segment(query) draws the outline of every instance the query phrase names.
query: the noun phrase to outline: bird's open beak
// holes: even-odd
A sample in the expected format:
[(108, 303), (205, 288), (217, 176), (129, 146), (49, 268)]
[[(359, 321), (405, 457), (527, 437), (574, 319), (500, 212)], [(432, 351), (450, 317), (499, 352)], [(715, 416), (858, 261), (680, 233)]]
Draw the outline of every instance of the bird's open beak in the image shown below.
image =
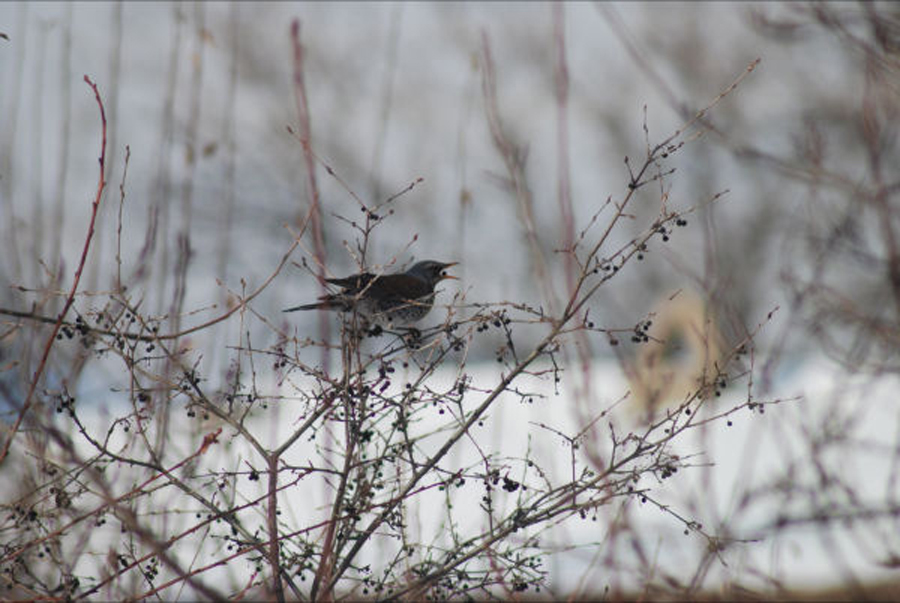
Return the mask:
[(446, 273), (446, 269), (459, 264), (459, 262), (452, 262), (444, 265), (441, 274), (441, 280), (447, 279), (458, 280), (458, 277), (450, 275)]

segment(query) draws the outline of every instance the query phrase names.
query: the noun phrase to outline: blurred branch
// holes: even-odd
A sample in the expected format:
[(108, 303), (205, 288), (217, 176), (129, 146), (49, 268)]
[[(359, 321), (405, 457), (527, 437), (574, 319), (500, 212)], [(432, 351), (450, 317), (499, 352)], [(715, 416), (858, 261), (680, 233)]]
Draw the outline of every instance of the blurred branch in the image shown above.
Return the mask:
[(557, 301), (551, 278), (548, 272), (535, 219), (533, 198), (527, 183), (525, 171), (526, 153), (512, 141), (502, 124), (497, 97), (497, 82), (488, 34), (482, 31), (482, 86), (486, 115), (495, 149), (499, 152), (507, 170), (508, 185), (512, 190), (519, 205), (519, 215), (531, 253), (532, 265), (549, 310), (552, 314)]
[[(304, 50), (300, 38), (300, 19), (293, 19), (291, 26), (291, 38), (293, 50), (293, 78), (295, 99), (297, 106), (299, 125), (299, 137), (303, 150), (306, 169), (306, 186), (310, 207), (309, 216), (313, 239), (314, 260), (318, 268), (318, 277), (321, 293), (326, 295), (325, 279), (326, 251), (324, 241), (319, 191), (315, 170), (315, 160), (312, 151), (312, 143), (311, 120), (304, 75)], [(329, 322), (326, 316), (320, 314), (319, 331), (321, 341), (327, 341), (329, 334)], [(327, 368), (327, 356), (322, 359)]]

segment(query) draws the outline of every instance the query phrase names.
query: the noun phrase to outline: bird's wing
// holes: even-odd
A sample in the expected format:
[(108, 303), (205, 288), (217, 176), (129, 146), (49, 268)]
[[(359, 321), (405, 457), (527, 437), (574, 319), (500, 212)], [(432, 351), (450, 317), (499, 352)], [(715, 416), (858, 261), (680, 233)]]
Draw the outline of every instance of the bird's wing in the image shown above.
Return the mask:
[(331, 278), (325, 279), (328, 283), (336, 285), (347, 291), (344, 292), (353, 295), (367, 287), (372, 280), (376, 278), (373, 274), (366, 272), (343, 278)]
[(394, 274), (380, 277), (369, 285), (368, 290), (373, 298), (383, 300), (395, 300), (399, 301), (410, 300), (417, 300), (428, 295), (432, 292), (427, 283), (418, 278), (405, 274)]

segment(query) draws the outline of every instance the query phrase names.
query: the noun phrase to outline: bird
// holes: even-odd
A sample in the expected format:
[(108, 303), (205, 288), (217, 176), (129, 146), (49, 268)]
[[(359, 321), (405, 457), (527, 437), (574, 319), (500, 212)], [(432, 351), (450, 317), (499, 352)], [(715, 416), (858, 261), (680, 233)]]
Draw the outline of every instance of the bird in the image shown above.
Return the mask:
[(432, 309), (436, 294), (435, 287), (441, 280), (458, 278), (445, 271), (459, 262), (444, 263), (432, 260), (424, 260), (416, 263), (404, 272), (382, 275), (363, 272), (349, 277), (324, 279), (328, 283), (340, 287), (340, 291), (322, 296), (316, 302), (285, 309), (284, 312), (307, 310), (334, 310), (345, 313), (355, 311), (367, 324), (383, 328), (408, 327), (423, 319)]

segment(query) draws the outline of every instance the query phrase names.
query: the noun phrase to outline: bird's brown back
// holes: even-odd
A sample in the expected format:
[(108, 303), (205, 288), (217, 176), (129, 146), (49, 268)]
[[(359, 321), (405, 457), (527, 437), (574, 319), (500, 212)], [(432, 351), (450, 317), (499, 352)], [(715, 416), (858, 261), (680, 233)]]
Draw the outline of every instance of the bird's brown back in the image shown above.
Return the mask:
[(376, 277), (370, 273), (362, 273), (351, 277), (327, 279), (327, 282), (340, 286), (343, 290), (340, 295), (355, 296), (361, 293), (366, 296), (381, 301), (397, 300), (395, 301), (415, 300), (428, 295), (433, 291), (427, 283), (418, 278), (403, 273), (399, 274), (384, 275)]

